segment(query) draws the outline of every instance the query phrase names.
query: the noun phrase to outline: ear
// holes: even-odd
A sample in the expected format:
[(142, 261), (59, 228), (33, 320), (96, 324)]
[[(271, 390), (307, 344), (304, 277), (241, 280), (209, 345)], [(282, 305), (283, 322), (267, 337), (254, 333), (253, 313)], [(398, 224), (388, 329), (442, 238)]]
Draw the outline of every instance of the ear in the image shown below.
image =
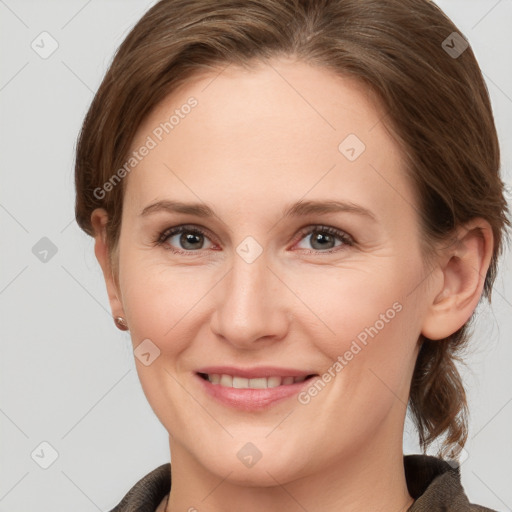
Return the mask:
[(122, 295), (119, 292), (118, 283), (114, 277), (108, 249), (106, 233), (106, 228), (108, 220), (108, 215), (105, 209), (101, 208), (96, 208), (91, 215), (91, 221), (94, 231), (95, 245), (94, 249), (96, 257), (102, 269), (106, 285), (108, 297), (113, 317), (125, 317), (122, 302), (119, 297)]
[(476, 308), (482, 293), (486, 275), (493, 253), (493, 243), (494, 239), (491, 226), (485, 219), (477, 218), (456, 230), (456, 241), (442, 251), (442, 256), (438, 262), (438, 269), (442, 274), (440, 289), (434, 290), (433, 297), (428, 306), (421, 332), (424, 336), (432, 340), (436, 340), (446, 338), (455, 332), (467, 322)]

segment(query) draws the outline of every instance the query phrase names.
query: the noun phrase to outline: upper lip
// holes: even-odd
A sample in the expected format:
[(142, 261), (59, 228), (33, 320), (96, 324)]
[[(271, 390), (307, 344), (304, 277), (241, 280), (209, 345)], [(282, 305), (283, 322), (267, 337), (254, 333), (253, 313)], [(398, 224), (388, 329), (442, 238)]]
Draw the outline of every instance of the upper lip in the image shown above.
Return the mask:
[(213, 374), (237, 376), (250, 379), (253, 378), (263, 377), (267, 378), (275, 376), (278, 377), (306, 377), (310, 375), (315, 375), (315, 373), (311, 371), (306, 371), (292, 368), (288, 368), (269, 366), (262, 366), (247, 368), (243, 368), (231, 366), (210, 366), (198, 369), (196, 373), (200, 373), (212, 375)]

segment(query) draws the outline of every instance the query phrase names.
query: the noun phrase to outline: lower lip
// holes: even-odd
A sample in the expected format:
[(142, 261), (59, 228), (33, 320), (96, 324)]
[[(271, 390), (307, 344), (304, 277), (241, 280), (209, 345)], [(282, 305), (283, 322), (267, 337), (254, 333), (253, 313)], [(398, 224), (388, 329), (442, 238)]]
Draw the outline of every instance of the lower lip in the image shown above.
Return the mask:
[(315, 377), (310, 378), (303, 381), (287, 385), (281, 385), (273, 388), (257, 389), (241, 389), (223, 386), (219, 384), (213, 384), (207, 380), (196, 374), (196, 376), (206, 393), (208, 394), (224, 405), (241, 410), (250, 411), (262, 410), (267, 408), (293, 396), (298, 394), (302, 389), (310, 385)]

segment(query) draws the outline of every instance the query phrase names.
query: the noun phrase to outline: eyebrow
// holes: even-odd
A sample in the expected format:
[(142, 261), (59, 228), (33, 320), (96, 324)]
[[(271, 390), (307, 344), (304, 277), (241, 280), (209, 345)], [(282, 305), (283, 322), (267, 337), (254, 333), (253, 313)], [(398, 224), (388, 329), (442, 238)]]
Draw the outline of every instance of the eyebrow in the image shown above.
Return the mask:
[[(332, 200), (321, 201), (315, 200), (308, 201), (298, 201), (286, 207), (283, 211), (283, 217), (300, 217), (315, 214), (324, 214), (344, 212), (351, 213), (366, 217), (375, 222), (378, 222), (374, 213), (367, 209), (361, 206), (351, 202), (344, 202)], [(173, 213), (177, 213), (188, 214), (200, 217), (209, 217), (216, 216), (212, 208), (203, 203), (188, 203), (170, 200), (162, 200), (145, 207), (139, 215), (144, 217), (154, 213), (163, 211)]]

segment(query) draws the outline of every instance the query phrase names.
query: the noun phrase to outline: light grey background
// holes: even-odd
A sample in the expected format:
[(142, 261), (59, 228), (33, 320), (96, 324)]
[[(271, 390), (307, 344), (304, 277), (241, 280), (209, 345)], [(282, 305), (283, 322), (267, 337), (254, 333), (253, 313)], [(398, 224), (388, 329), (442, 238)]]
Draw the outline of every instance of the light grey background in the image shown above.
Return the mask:
[[(2, 316), (0, 431), (2, 462), (0, 476), (0, 512), (36, 510), (46, 512), (111, 510), (137, 480), (158, 465), (169, 461), (167, 433), (148, 405), (137, 378), (129, 334), (118, 331), (112, 321), (102, 274), (94, 256), (92, 240), (80, 231), (74, 219), (74, 194), (73, 171), (75, 143), (84, 115), (116, 49), (131, 28), (153, 2), (126, 0), (52, 1), (0, 0), (0, 120), (0, 155), (1, 161), (0, 214), (2, 234), (0, 301)], [(471, 501), (502, 511), (512, 511), (512, 342), (512, 274), (508, 249), (496, 282), (492, 306), (482, 303), (465, 374), (472, 416), (466, 457), (461, 467), (463, 484)], [(512, 0), (443, 0), (438, 3), (470, 41), (486, 77), (502, 147), (503, 176), (510, 190), (512, 157)], [(30, 45), (46, 30), (59, 45), (55, 52), (44, 60)], [(57, 252), (42, 263), (32, 250), (44, 236), (51, 240)], [(404, 448), (405, 453), (419, 452), (411, 424), (407, 421)], [(47, 441), (59, 456), (46, 470), (39, 465), (52, 462), (52, 449), (40, 443)], [(45, 49), (50, 49), (51, 40), (46, 38)]]

